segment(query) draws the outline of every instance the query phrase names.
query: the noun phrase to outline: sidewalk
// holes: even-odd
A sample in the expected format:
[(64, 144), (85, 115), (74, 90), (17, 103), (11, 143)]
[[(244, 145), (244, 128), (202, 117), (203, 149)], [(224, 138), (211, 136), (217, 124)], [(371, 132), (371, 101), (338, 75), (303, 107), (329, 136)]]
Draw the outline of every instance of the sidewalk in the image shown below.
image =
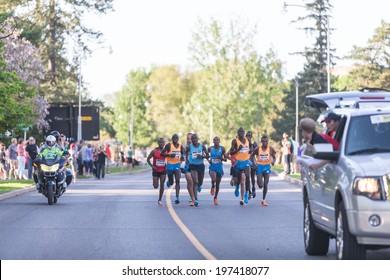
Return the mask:
[[(31, 186), (25, 188), (12, 191), (1, 194), (0, 195), (0, 201), (6, 199), (24, 194), (28, 192), (34, 191), (36, 190), (35, 186)], [(290, 176), (278, 172), (274, 170), (271, 170), (272, 173), (280, 178), (293, 184), (297, 184), (300, 189), (301, 187), (301, 180), (299, 179), (293, 178)], [(125, 174), (126, 173), (136, 173), (150, 171), (150, 170), (149, 166), (145, 166), (145, 168), (144, 169), (120, 172), (115, 173), (111, 173), (110, 176), (121, 175)], [(82, 179), (80, 180), (86, 180), (93, 179), (93, 176), (92, 178), (88, 178)]]
[[(36, 191), (36, 189), (35, 185), (20, 189), (19, 189), (0, 194), (0, 201), (3, 200), (13, 197), (21, 195), (29, 192)], [(128, 174), (143, 172), (148, 171), (150, 170), (149, 166), (145, 166), (145, 168), (141, 169), (128, 171), (128, 170), (121, 172), (111, 173), (108, 175), (112, 176)], [(84, 178), (80, 180), (90, 180), (95, 178), (93, 177), (89, 178)]]
[(275, 175), (284, 180), (293, 184), (297, 184), (300, 189), (302, 186), (302, 181), (300, 179), (294, 178), (290, 176), (271, 169), (271, 172)]

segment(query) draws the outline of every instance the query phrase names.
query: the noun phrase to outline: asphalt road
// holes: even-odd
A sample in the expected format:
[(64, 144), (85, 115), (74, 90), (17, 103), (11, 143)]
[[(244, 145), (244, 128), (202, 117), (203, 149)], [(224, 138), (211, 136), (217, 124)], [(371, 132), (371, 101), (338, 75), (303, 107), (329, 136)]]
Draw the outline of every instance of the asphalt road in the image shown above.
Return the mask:
[[(184, 177), (181, 181), (181, 203), (177, 205), (169, 203), (174, 200), (170, 190), (165, 192), (164, 207), (157, 206), (158, 191), (153, 189), (151, 182), (151, 171), (137, 173), (117, 175), (109, 175), (103, 180), (88, 179), (72, 184), (55, 205), (49, 206), (45, 197), (35, 191), (0, 201), (0, 259), (5, 260), (189, 260), (217, 259), (222, 260), (306, 260), (313, 259), (332, 260), (336, 259), (334, 241), (332, 240), (328, 255), (321, 257), (307, 256), (304, 250), (302, 231), (302, 215), (303, 209), (300, 188), (276, 176), (271, 177), (267, 199), (268, 207), (261, 206), (261, 191), (258, 191), (258, 196), (243, 206), (239, 206), (239, 199), (235, 197), (227, 175), (223, 178), (218, 207), (213, 204), (212, 197), (209, 193), (210, 183), (208, 174), (199, 197), (200, 207), (190, 207)], [(390, 250), (368, 252), (368, 259), (390, 259)]]

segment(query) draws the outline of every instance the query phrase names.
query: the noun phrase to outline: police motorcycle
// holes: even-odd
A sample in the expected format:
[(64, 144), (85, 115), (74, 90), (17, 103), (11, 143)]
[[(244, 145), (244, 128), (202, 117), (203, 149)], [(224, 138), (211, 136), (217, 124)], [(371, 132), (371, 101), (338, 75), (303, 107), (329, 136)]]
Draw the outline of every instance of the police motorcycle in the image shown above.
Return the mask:
[(42, 193), (47, 199), (50, 206), (54, 203), (57, 203), (58, 198), (66, 191), (67, 184), (66, 167), (68, 164), (67, 158), (63, 156), (63, 152), (56, 146), (56, 140), (54, 136), (50, 135), (46, 137), (46, 145), (42, 148), (40, 153), (33, 163), (36, 171), (34, 174), (34, 180), (36, 181), (37, 185), (38, 192)]

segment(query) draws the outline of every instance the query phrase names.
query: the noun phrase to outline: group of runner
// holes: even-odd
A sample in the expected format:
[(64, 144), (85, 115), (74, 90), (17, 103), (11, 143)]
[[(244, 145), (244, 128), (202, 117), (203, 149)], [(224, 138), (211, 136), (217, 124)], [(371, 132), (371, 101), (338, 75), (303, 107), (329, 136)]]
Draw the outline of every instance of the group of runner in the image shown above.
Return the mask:
[[(210, 194), (214, 197), (214, 205), (218, 205), (218, 197), (221, 180), (224, 174), (223, 169), (223, 162), (230, 160), (232, 164), (230, 175), (232, 176), (231, 185), (235, 187), (234, 195), (241, 198), (239, 204), (243, 205), (256, 196), (255, 175), (257, 175), (257, 186), (263, 190), (262, 206), (267, 206), (266, 197), (271, 167), (275, 161), (275, 150), (268, 145), (268, 136), (262, 136), (260, 147), (256, 142), (252, 142), (252, 133), (249, 131), (245, 134), (244, 128), (240, 127), (237, 132), (236, 138), (232, 140), (230, 150), (226, 151), (225, 147), (221, 146), (219, 137), (213, 137), (213, 145), (207, 148), (200, 142), (197, 133), (188, 133), (185, 146), (181, 145), (177, 134), (172, 135), (171, 142), (165, 144), (163, 137), (158, 139), (158, 146), (150, 152), (147, 158), (147, 163), (152, 167), (153, 185), (155, 189), (160, 188), (159, 192), (158, 205), (163, 207), (162, 198), (164, 191), (164, 187), (169, 187), (175, 185), (175, 204), (179, 204), (180, 184), (181, 173), (185, 174), (187, 184), (187, 188), (190, 198), (190, 206), (199, 207), (198, 193), (202, 191), (205, 169), (204, 159), (209, 162), (209, 172), (211, 180)], [(184, 167), (181, 166), (184, 161)], [(168, 174), (168, 180), (165, 179)]]

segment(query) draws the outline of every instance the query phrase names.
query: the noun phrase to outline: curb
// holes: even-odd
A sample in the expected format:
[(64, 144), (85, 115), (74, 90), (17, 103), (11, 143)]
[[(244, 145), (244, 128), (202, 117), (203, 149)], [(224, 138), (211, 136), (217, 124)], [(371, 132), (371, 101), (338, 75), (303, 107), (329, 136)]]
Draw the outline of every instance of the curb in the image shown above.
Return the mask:
[(276, 176), (277, 176), (285, 181), (290, 182), (290, 183), (298, 185), (299, 188), (303, 187), (302, 186), (302, 181), (299, 179), (294, 178), (290, 176), (286, 175), (282, 173), (280, 173), (274, 170), (271, 170), (272, 173)]
[[(29, 187), (12, 191), (6, 192), (7, 193), (0, 194), (0, 201), (3, 200), (13, 197), (17, 196), (30, 192), (35, 191), (36, 189), (35, 185)], [(147, 168), (144, 169), (137, 170), (135, 171), (131, 171), (121, 172), (110, 174), (110, 176), (115, 175), (113, 176), (122, 175), (129, 175), (133, 173), (139, 173), (151, 170)]]
[(13, 197), (21, 195), (36, 190), (36, 187), (34, 186), (30, 186), (32, 187), (29, 187), (12, 191), (4, 193), (5, 194), (0, 194), (0, 201), (3, 200)]

